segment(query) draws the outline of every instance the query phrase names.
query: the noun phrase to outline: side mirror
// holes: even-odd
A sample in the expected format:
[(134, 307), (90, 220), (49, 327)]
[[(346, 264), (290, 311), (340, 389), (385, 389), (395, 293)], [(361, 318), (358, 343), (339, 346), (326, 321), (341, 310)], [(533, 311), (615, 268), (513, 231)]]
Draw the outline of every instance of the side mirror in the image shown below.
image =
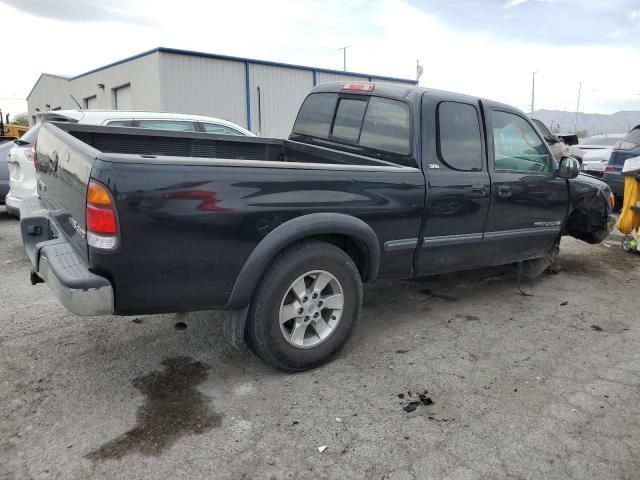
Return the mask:
[(570, 179), (575, 178), (579, 175), (580, 171), (580, 166), (579, 161), (572, 157), (562, 157), (560, 161), (558, 170), (557, 171), (557, 176), (561, 178)]
[(549, 145), (553, 145), (559, 143), (560, 141), (558, 137), (554, 135), (550, 135), (545, 139)]

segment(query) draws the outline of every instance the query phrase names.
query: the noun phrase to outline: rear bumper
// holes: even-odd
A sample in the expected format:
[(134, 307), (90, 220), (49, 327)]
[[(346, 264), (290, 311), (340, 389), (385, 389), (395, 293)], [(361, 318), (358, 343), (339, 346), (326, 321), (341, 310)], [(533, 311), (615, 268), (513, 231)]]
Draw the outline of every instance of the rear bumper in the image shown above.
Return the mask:
[(62, 232), (55, 232), (58, 237), (54, 239), (49, 214), (37, 196), (22, 200), (20, 205), (21, 231), (25, 250), (33, 266), (32, 281), (39, 278), (45, 282), (66, 309), (78, 315), (87, 316), (112, 314), (114, 309), (114, 297), (112, 285), (107, 279), (90, 272), (86, 262), (77, 252)]
[(20, 204), (22, 199), (20, 199), (14, 196), (9, 192), (5, 198), (5, 206), (8, 213), (18, 218), (20, 214)]

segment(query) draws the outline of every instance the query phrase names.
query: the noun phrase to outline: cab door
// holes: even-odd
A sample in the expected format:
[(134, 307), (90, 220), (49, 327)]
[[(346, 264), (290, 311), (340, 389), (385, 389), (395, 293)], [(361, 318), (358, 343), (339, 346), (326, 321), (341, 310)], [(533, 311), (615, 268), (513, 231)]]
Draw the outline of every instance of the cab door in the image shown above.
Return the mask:
[(419, 276), (471, 268), (483, 265), (486, 259), (482, 252), (483, 233), (489, 208), (491, 184), (487, 162), (482, 120), (479, 101), (466, 96), (439, 98), (431, 92), (423, 95), (422, 122), (423, 150), (422, 163), (428, 185), (420, 243), (416, 253), (416, 272)]
[(545, 256), (559, 237), (569, 204), (569, 193), (567, 181), (556, 176), (557, 164), (547, 145), (527, 117), (519, 112), (509, 110), (503, 106), (486, 104), (487, 132), (490, 156), (490, 173), (492, 178), (491, 203), (483, 240), (485, 253), (492, 258), (496, 265)]

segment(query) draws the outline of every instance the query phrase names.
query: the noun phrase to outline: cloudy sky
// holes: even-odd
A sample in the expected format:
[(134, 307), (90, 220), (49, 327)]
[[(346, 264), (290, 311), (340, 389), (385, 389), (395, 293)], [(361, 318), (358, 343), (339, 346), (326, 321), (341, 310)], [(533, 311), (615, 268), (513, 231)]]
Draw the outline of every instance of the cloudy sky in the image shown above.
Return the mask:
[(583, 81), (582, 112), (612, 113), (619, 110), (640, 110), (640, 0), (306, 0), (232, 1), (184, 0), (167, 2), (133, 0), (0, 0), (0, 29), (5, 46), (11, 48), (0, 69), (0, 109), (14, 113), (26, 110), (25, 98), (41, 72), (73, 75), (158, 46), (179, 48), (338, 69), (343, 68), (340, 47), (349, 44), (347, 66), (352, 71), (409, 78), (415, 77), (416, 58), (425, 66), (420, 85), (488, 97), (530, 110), (531, 72), (536, 71), (536, 108), (575, 111), (579, 81)]

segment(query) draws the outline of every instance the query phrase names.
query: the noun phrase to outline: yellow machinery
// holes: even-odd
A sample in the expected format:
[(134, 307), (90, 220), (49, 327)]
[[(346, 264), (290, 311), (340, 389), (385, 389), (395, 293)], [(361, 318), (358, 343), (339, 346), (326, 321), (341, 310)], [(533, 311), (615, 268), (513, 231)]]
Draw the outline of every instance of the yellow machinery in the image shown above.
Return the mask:
[(11, 124), (4, 124), (4, 130), (2, 134), (4, 136), (16, 138), (19, 138), (27, 132), (30, 128), (21, 125)]
[(622, 173), (625, 182), (624, 193), (624, 202), (617, 227), (625, 236), (622, 243), (624, 251), (640, 251), (638, 247), (640, 240), (640, 157), (635, 157), (626, 160)]

